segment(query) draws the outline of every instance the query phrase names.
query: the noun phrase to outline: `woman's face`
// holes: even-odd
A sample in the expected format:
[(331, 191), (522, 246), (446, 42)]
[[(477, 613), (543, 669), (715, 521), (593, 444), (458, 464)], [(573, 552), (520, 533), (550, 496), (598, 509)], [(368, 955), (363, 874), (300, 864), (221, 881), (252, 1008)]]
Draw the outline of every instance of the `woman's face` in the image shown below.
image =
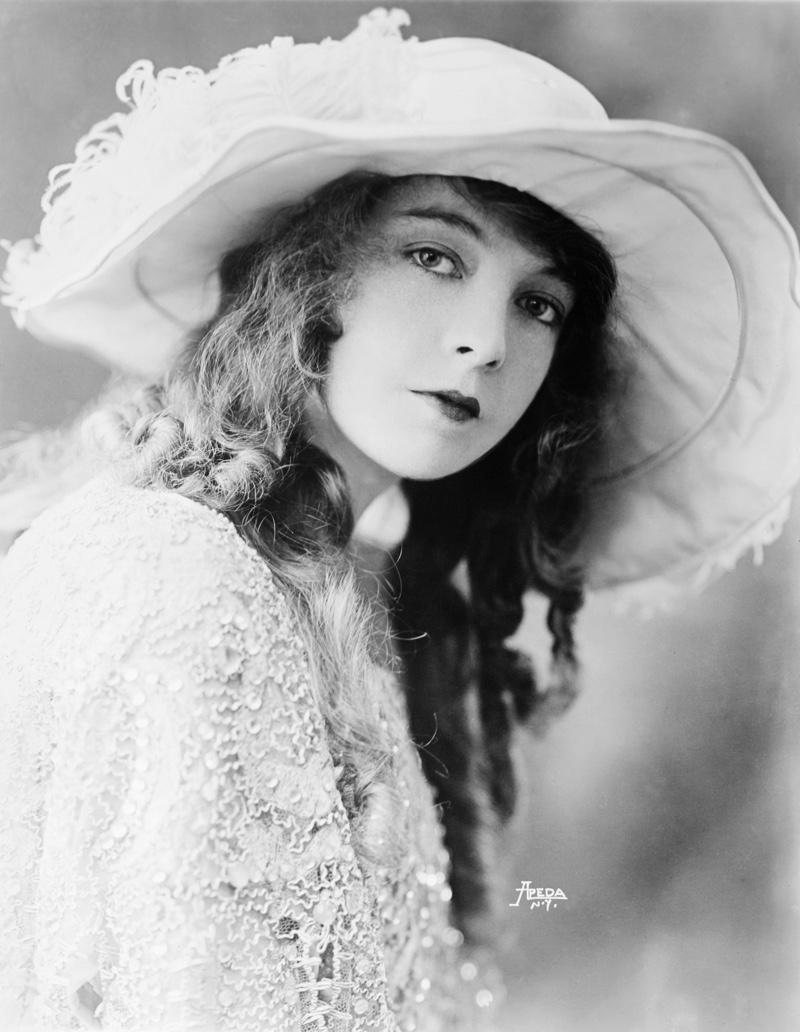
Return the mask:
[(547, 373), (561, 327), (573, 301), (570, 289), (551, 267), (546, 255), (524, 245), (482, 210), (448, 186), (446, 179), (419, 177), (397, 191), (382, 208), (349, 297), (339, 310), (344, 331), (332, 350), (322, 404), (312, 405), (309, 417), (315, 440), (341, 462), (350, 480), (356, 475), (387, 485), (399, 477), (424, 480), (443, 477), (474, 463), (504, 437), (529, 406)]

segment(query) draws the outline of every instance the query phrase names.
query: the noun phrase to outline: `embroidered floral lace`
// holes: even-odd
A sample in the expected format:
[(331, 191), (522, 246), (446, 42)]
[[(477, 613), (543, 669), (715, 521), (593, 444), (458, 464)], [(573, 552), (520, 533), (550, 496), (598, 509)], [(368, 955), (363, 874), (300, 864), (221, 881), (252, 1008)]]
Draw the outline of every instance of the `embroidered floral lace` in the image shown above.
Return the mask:
[[(0, 753), (2, 775), (0, 944), (3, 978), (0, 1025), (5, 1030), (97, 1027), (132, 1032), (211, 1030), (303, 1032), (430, 1031), (473, 1028), (463, 1004), (477, 987), (458, 984), (475, 969), (458, 956), (460, 934), (449, 926), (446, 859), (435, 809), (398, 702), (386, 712), (399, 751), (401, 783), (410, 812), (407, 854), (399, 870), (362, 872), (350, 842), (350, 830), (292, 612), (263, 562), (222, 516), (172, 493), (123, 488), (98, 479), (46, 514), (16, 543), (0, 568), (0, 683), (2, 687)], [(476, 993), (482, 1005), (491, 999), (487, 989)]]

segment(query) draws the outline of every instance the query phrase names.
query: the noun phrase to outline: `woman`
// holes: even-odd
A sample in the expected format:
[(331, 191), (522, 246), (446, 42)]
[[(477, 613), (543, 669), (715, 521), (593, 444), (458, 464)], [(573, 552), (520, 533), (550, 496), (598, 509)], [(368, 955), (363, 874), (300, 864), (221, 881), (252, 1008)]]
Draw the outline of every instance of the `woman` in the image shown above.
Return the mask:
[[(717, 142), (652, 126), (609, 125), (598, 103), (577, 83), (536, 59), (484, 41), (402, 42), (396, 17), (377, 11), (345, 42), (293, 48), (284, 41), (229, 57), (208, 77), (193, 68), (156, 77), (140, 62), (119, 85), (134, 107), (95, 128), (72, 167), (55, 173), (38, 249), (17, 245), (8, 269), (9, 302), (32, 331), (57, 343), (86, 345), (150, 381), (120, 402), (102, 404), (85, 427), (104, 456), (101, 475), (46, 512), (12, 549), (3, 568), (4, 776), (12, 788), (1, 828), (12, 851), (6, 876), (7, 1025), (153, 1029), (464, 1028), (469, 1008), (486, 1009), (493, 995), (467, 951), (489, 941), (491, 837), (513, 808), (512, 724), (562, 708), (576, 690), (572, 626), (585, 586), (635, 581), (697, 582), (773, 528), (798, 470), (767, 448), (773, 433), (799, 430), (788, 396), (798, 366), (783, 344), (798, 315), (785, 290), (796, 260), (791, 233), (739, 156)], [(391, 498), (408, 516), (380, 604), (360, 582), (352, 528), (375, 536), (373, 501)], [(554, 659), (551, 689), (537, 690), (531, 671), (505, 643), (517, 628), (528, 588), (549, 598)], [(735, 488), (724, 499), (697, 479), (715, 467)], [(735, 213), (762, 205), (744, 237)]]

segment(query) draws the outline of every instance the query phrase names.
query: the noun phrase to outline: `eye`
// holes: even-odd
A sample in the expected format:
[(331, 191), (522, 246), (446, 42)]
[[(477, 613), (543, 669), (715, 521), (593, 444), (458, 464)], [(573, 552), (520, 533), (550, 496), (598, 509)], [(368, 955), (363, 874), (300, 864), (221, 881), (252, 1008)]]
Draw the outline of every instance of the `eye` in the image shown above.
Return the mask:
[(520, 308), (534, 319), (547, 326), (560, 327), (564, 320), (565, 314), (563, 307), (556, 301), (548, 297), (540, 295), (526, 295), (516, 302)]
[(432, 246), (422, 246), (408, 252), (413, 262), (420, 267), (435, 274), (445, 276), (460, 276), (455, 260), (444, 252)]

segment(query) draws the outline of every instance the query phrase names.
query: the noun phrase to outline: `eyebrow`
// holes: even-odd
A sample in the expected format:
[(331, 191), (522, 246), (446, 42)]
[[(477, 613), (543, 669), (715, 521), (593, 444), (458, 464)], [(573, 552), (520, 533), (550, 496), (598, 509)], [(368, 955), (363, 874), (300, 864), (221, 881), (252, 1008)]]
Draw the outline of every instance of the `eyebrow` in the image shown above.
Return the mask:
[(463, 231), (475, 239), (484, 242), (485, 235), (481, 227), (465, 216), (451, 210), (434, 206), (425, 206), (427, 207), (404, 209), (396, 213), (395, 217), (408, 218), (415, 218), (436, 221)]
[[(415, 218), (436, 221), (461, 230), (480, 242), (486, 242), (486, 236), (480, 226), (467, 217), (451, 210), (432, 205), (423, 207), (403, 209), (393, 214), (395, 218)], [(565, 287), (570, 294), (570, 300), (574, 302), (575, 290), (562, 271), (552, 265), (548, 265), (538, 271), (538, 274), (553, 279)], [(535, 254), (537, 249), (532, 248), (530, 253)]]

